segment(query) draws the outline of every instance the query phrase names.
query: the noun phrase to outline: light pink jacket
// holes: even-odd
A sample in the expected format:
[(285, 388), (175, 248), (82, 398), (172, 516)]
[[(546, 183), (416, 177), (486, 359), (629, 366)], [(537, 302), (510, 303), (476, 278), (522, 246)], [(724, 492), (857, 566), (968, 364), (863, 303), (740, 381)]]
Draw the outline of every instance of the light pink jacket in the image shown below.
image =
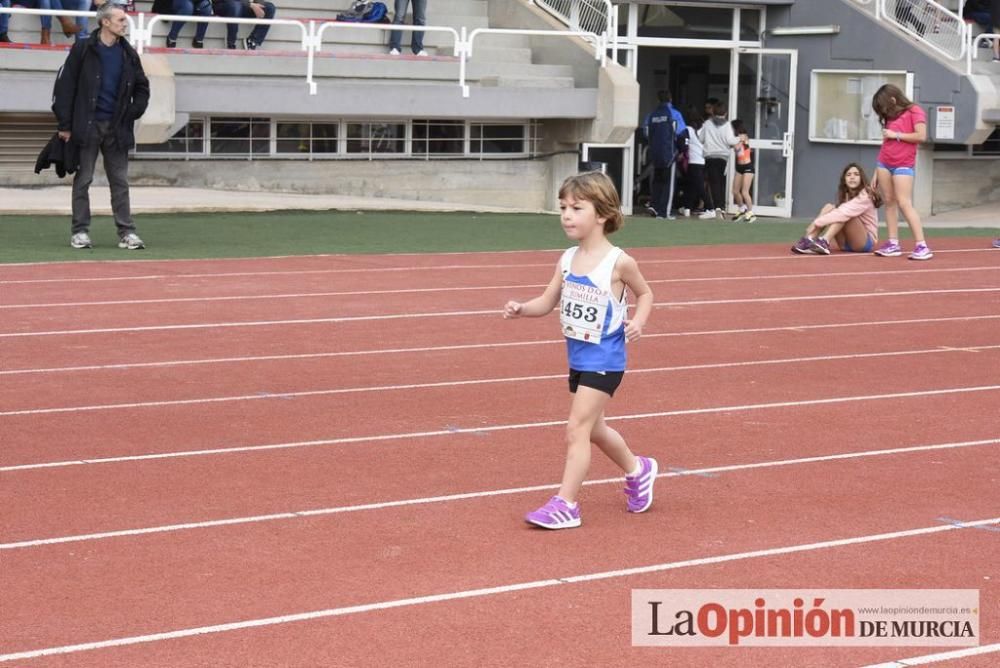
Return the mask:
[(874, 240), (878, 241), (878, 228), (877, 213), (874, 204), (866, 191), (862, 190), (858, 195), (842, 204), (831, 211), (815, 219), (815, 224), (821, 228), (833, 223), (846, 222), (854, 218), (858, 218), (864, 226), (869, 236)]

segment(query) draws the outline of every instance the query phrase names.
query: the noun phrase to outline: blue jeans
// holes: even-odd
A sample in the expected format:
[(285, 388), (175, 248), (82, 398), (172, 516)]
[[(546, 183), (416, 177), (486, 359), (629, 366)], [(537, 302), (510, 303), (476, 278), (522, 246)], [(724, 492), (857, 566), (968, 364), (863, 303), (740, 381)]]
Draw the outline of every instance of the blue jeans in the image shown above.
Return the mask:
[[(238, 0), (213, 0), (214, 11), (217, 16), (240, 18), (257, 18), (249, 7), (245, 6)], [(263, 43), (270, 26), (266, 25), (256, 25), (248, 38), (259, 45)], [(236, 43), (238, 30), (238, 24), (227, 24), (227, 47), (234, 48)], [(270, 19), (274, 18), (276, 10), (275, 4), (264, 1), (256, 3), (262, 5), (265, 11), (265, 18)]]
[[(426, 26), (426, 16), (427, 0), (412, 0), (413, 10), (413, 26)], [(406, 13), (411, 0), (395, 0), (394, 17), (393, 24), (403, 24)], [(412, 31), (411, 50), (415, 54), (423, 50), (423, 42), (424, 32), (420, 31)], [(390, 49), (401, 50), (402, 31), (392, 31), (390, 38)]]
[[(0, 34), (5, 34), (8, 32), (9, 20), (10, 14), (0, 14)], [(0, 0), (0, 7), (4, 7), (9, 8), (11, 3), (10, 4), (10, 0)]]
[[(55, 0), (55, 4), (52, 0), (18, 0), (18, 4), (22, 5), (24, 8), (31, 9), (47, 10), (52, 9), (61, 9), (61, 5), (57, 5), (58, 0)], [(51, 30), (52, 24), (52, 16), (40, 16), (39, 18), (42, 29)]]
[[(196, 14), (200, 16), (212, 16), (213, 13), (211, 0), (173, 0), (172, 10), (175, 15), (183, 15), (187, 16)], [(182, 21), (173, 21), (167, 39), (175, 43), (177, 38), (185, 23)], [(203, 42), (208, 27), (208, 23), (197, 23), (196, 25), (194, 41)]]
[[(61, 8), (66, 10), (75, 11), (89, 11), (91, 4), (90, 0), (51, 0), (53, 9)], [(75, 39), (79, 41), (89, 37), (88, 28), (88, 17), (73, 17), (75, 24), (80, 27), (80, 31), (76, 34)]]

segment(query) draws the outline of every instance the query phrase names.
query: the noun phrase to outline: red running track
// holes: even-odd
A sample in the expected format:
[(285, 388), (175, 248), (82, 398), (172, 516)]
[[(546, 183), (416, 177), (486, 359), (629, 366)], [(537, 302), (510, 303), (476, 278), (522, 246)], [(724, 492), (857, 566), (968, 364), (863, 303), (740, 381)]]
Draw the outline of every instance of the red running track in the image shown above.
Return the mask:
[[(595, 456), (581, 530), (550, 534), (523, 526), (521, 515), (551, 494), (561, 469), (560, 428), (567, 407), (562, 350), (551, 318), (504, 324), (495, 314), (503, 299), (536, 290), (494, 287), (545, 283), (558, 253), (288, 258), (210, 262), (144, 262), (0, 267), (3, 306), (35, 305), (2, 309), (5, 357), (0, 394), (1, 460), (0, 467), (0, 581), (6, 602), (0, 621), (0, 658), (31, 650), (181, 631), (176, 638), (12, 660), (15, 665), (125, 666), (278, 665), (613, 665), (629, 660), (677, 665), (854, 665), (933, 652), (933, 648), (660, 650), (630, 648), (628, 599), (630, 588), (899, 588), (979, 588), (984, 644), (997, 641), (996, 531), (948, 525), (943, 517), (967, 521), (997, 518), (1000, 433), (994, 411), (1000, 387), (999, 259), (961, 239), (936, 244), (943, 252), (927, 265), (859, 256), (790, 259), (774, 246), (636, 251), (661, 303), (608, 415), (638, 450), (656, 455), (665, 469), (716, 469), (700, 475), (664, 475), (651, 513), (626, 517), (614, 468)], [(562, 585), (559, 578), (691, 560), (694, 564)], [(389, 608), (408, 598), (552, 581), (556, 583)], [(143, 327), (326, 318), (328, 322), (139, 330)], [(269, 621), (201, 636), (182, 630), (256, 619)], [(371, 294), (227, 300), (284, 293), (368, 292)], [(299, 447), (195, 454), (189, 451), (280, 444)], [(205, 299), (64, 307), (61, 302)], [(836, 547), (824, 542), (852, 536), (870, 542)], [(274, 618), (326, 610), (310, 622)], [(770, 547), (778, 551), (767, 557), (737, 556)], [(122, 456), (152, 455), (144, 460), (92, 461)], [(454, 311), (484, 311), (465, 315), (412, 317)], [(714, 566), (696, 560), (737, 554)], [(334, 317), (403, 317), (339, 322)], [(449, 285), (484, 287), (456, 293)], [(877, 536), (920, 529), (933, 533)], [(516, 377), (521, 381), (460, 383)]]

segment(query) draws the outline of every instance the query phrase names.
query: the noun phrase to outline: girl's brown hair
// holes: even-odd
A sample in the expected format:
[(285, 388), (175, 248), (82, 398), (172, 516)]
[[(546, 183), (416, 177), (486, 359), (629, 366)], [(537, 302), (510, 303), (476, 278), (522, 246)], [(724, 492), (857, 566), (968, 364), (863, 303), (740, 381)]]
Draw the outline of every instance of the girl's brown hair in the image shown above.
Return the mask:
[(620, 229), (624, 224), (619, 195), (611, 179), (605, 174), (601, 172), (587, 172), (569, 177), (561, 185), (558, 195), (560, 201), (569, 197), (575, 199), (589, 202), (593, 205), (598, 218), (605, 218), (604, 229), (605, 234), (610, 234)]
[(876, 92), (872, 100), (872, 109), (878, 115), (883, 127), (890, 121), (896, 118), (914, 104), (899, 87), (892, 84), (884, 84)]
[[(862, 166), (858, 163), (852, 162), (845, 166), (842, 172), (838, 186), (838, 205), (842, 204), (858, 195), (862, 192), (866, 190), (876, 208), (881, 207), (882, 203), (881, 197), (876, 188), (870, 183)], [(857, 169), (860, 177), (860, 183), (857, 189), (852, 190), (847, 186), (846, 179), (847, 172), (853, 168)]]

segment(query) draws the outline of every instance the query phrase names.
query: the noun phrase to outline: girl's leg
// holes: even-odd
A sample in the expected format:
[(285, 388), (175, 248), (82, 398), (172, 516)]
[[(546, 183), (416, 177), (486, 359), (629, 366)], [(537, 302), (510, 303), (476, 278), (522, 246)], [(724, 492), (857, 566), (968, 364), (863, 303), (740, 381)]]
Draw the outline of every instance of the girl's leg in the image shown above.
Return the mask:
[(877, 169), (877, 181), (882, 194), (885, 211), (885, 215), (888, 235), (889, 239), (898, 239), (898, 209), (894, 185), (894, 180), (888, 170), (881, 167)]
[[(805, 236), (811, 238), (815, 238), (823, 228), (812, 222), (807, 228)], [(823, 206), (818, 217), (822, 216), (837, 208), (830, 203), (828, 203)]]
[(899, 208), (907, 222), (918, 244), (924, 242), (924, 237), (921, 220), (912, 203), (912, 194), (914, 177), (907, 175), (894, 175), (892, 181), (896, 200)]
[(743, 178), (741, 182), (741, 192), (743, 203), (747, 208), (748, 210), (752, 210), (753, 206), (752, 200), (751, 189), (754, 178), (754, 173), (748, 173), (743, 175)]
[(606, 392), (580, 385), (575, 393), (572, 403), (566, 433), (567, 455), (563, 477), (558, 496), (570, 503), (575, 502), (590, 466), (592, 434), (595, 426), (602, 417), (604, 409), (610, 397)]
[(743, 204), (742, 195), (742, 180), (745, 175), (736, 172), (733, 179), (732, 192), (735, 205), (739, 208), (741, 208)]
[(591, 434), (591, 441), (610, 459), (627, 474), (632, 473), (636, 468), (638, 460), (628, 447), (626, 442), (620, 434), (605, 423), (603, 412), (595, 424)]
[(862, 222), (857, 218), (853, 218), (844, 223), (837, 224), (838, 229), (831, 234), (829, 229), (824, 235), (828, 241), (836, 240), (842, 251), (845, 247), (845, 241), (850, 248), (854, 251), (862, 251), (868, 243), (869, 239), (867, 230)]

